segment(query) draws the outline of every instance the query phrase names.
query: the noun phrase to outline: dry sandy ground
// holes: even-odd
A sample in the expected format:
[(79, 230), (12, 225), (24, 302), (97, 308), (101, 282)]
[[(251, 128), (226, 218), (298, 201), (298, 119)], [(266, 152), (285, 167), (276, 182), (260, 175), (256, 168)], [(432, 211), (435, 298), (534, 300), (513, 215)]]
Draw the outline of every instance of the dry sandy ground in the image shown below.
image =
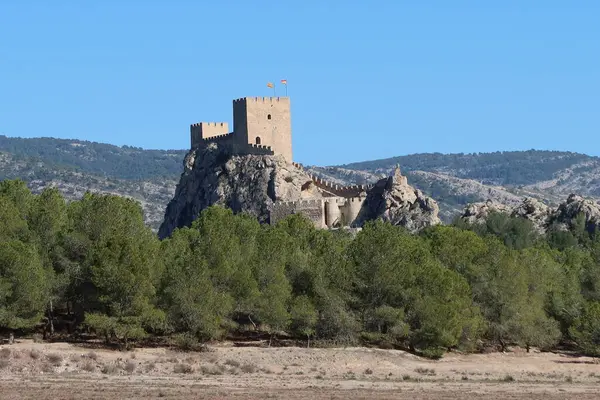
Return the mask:
[(196, 353), (177, 352), (163, 348), (149, 348), (126, 352), (87, 348), (64, 343), (47, 344), (24, 341), (0, 347), (0, 400), (30, 399), (148, 399), (155, 398), (178, 399), (251, 399), (257, 398), (282, 399), (506, 399), (600, 399), (600, 364), (591, 358), (548, 353), (527, 353), (519, 351), (503, 354), (461, 355), (452, 353), (437, 361), (426, 360), (401, 351), (358, 348), (328, 349), (234, 347), (226, 345), (212, 347), (210, 352)]

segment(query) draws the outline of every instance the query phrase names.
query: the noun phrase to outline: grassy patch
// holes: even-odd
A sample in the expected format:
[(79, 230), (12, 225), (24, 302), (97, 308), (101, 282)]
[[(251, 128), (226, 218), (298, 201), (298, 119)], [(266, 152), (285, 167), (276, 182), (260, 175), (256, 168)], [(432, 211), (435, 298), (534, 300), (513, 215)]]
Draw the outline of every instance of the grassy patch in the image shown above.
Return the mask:
[(425, 368), (419, 367), (420, 368), (416, 368), (414, 371), (422, 375), (430, 375), (428, 376), (436, 375), (436, 373), (434, 369)]
[(200, 371), (204, 374), (209, 375), (221, 375), (225, 372), (225, 368), (224, 366), (216, 365), (203, 365), (200, 367)]

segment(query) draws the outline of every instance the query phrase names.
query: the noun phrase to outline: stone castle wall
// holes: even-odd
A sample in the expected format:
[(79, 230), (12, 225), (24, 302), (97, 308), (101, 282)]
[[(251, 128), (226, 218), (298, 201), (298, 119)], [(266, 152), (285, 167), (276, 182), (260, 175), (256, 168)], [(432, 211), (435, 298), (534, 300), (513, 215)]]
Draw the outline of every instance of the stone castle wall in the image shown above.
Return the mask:
[(314, 199), (310, 200), (305, 200), (281, 202), (274, 202), (270, 215), (270, 223), (274, 224), (288, 216), (288, 215), (301, 213), (307, 217), (319, 228), (323, 228), (327, 227), (325, 222), (324, 203), (322, 199)]
[(202, 143), (200, 141), (228, 134), (229, 130), (228, 123), (224, 122), (201, 122), (190, 125), (191, 145), (193, 149)]

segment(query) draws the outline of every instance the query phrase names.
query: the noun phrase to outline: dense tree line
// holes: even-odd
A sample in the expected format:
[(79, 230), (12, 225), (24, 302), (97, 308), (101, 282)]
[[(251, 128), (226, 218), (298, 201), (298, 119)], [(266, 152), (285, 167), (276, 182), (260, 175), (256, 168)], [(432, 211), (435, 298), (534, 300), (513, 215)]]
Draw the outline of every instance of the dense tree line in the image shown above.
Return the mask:
[(161, 241), (144, 225), (140, 206), (131, 200), (117, 196), (86, 194), (81, 200), (67, 203), (55, 188), (33, 196), (22, 181), (0, 182), (0, 328), (23, 334), (44, 328), (48, 333), (64, 319), (72, 321), (70, 333), (91, 332), (108, 341), (125, 345), (146, 337), (172, 337), (201, 341), (222, 339), (234, 333), (259, 330), (273, 338), (291, 337), (308, 345), (315, 340), (354, 344), (367, 343), (408, 349), (436, 358), (450, 349), (476, 351), (489, 344), (502, 349), (510, 345), (547, 349), (560, 345), (572, 346), (588, 354), (600, 354), (600, 235), (586, 231), (577, 220), (570, 231), (552, 231), (547, 235), (538, 235), (529, 222), (494, 214), (482, 225), (436, 226), (416, 235), (377, 220), (353, 235), (346, 231), (317, 230), (301, 215), (293, 215), (274, 226), (261, 225), (249, 215), (236, 215), (220, 206), (204, 210), (190, 228), (177, 229), (171, 238)]

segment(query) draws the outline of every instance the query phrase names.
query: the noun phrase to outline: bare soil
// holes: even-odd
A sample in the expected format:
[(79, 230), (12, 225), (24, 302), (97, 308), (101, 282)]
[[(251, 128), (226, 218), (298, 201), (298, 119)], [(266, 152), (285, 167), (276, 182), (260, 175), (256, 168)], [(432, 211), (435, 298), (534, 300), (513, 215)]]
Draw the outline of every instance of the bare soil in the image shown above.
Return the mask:
[(163, 348), (147, 348), (124, 352), (60, 343), (38, 343), (24, 339), (16, 344), (0, 346), (0, 400), (30, 399), (215, 399), (378, 399), (593, 399), (600, 398), (600, 364), (596, 359), (562, 354), (533, 352), (529, 354), (517, 348), (513, 352), (469, 355), (449, 354), (437, 361), (424, 359), (402, 351), (359, 348), (318, 349), (286, 348), (235, 347), (227, 343), (211, 347), (209, 352), (181, 352)]

